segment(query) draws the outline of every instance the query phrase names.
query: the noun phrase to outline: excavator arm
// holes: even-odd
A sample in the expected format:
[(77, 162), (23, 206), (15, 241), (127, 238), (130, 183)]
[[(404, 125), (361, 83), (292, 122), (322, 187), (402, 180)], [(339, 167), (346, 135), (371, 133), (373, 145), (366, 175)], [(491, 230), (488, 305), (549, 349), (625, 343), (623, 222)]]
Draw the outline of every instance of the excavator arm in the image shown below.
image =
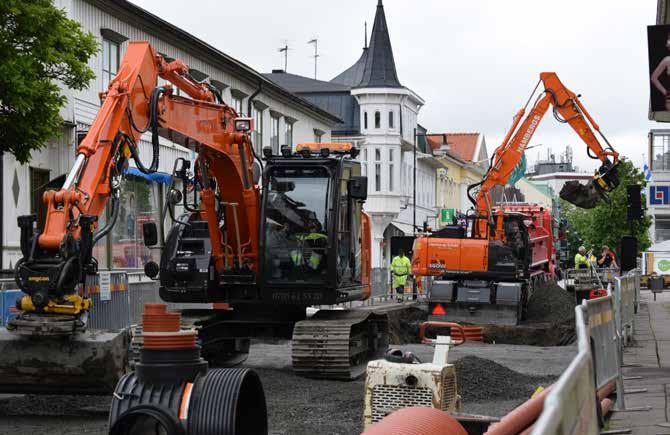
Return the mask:
[[(554, 116), (560, 123), (568, 123), (585, 143), (590, 157), (601, 161), (601, 166), (590, 183), (585, 186), (576, 182), (568, 184), (561, 192), (562, 198), (583, 208), (592, 208), (612, 190), (618, 185), (617, 167), (619, 156), (602, 134), (598, 125), (579, 100), (579, 96), (572, 92), (561, 83), (555, 72), (542, 72), (539, 77), (544, 86), (543, 92), (525, 118), (525, 108), (520, 109), (515, 116), (511, 127), (500, 145), (495, 151), (491, 165), (481, 182), (471, 186), (470, 189), (479, 188), (475, 198), (471, 198), (479, 215), (491, 219), (492, 200), (491, 189), (497, 185), (505, 185), (521, 159), (532, 137), (550, 106), (552, 106)], [(606, 147), (602, 147), (594, 132), (598, 133), (606, 143)]]
[[(202, 202), (200, 212), (210, 223), (212, 242), (219, 241), (221, 237), (217, 221), (216, 186), (226, 186), (224, 202), (237, 204), (240, 223), (234, 251), (244, 251), (250, 268), (256, 267), (257, 239), (256, 235), (259, 209), (259, 191), (251, 182), (253, 158), (248, 131), (236, 131), (236, 114), (232, 108), (215, 102), (216, 93), (205, 85), (197, 82), (188, 75), (188, 68), (179, 60), (168, 63), (145, 41), (134, 41), (129, 43), (118, 73), (101, 96), (103, 103), (87, 135), (78, 147), (74, 165), (60, 190), (45, 192), (43, 199), (47, 206), (46, 224), (42, 233), (34, 234), (35, 215), (20, 217), (22, 259), (16, 265), (16, 281), (26, 295), (21, 299), (20, 308), (24, 311), (33, 311), (75, 315), (88, 308), (88, 303), (75, 293), (76, 286), (84, 281), (86, 275), (96, 273), (97, 265), (92, 255), (93, 245), (110, 231), (118, 214), (120, 181), (132, 157), (139, 170), (145, 173), (156, 172), (159, 164), (159, 136), (193, 149), (198, 153), (201, 178), (206, 180), (201, 191)], [(147, 168), (140, 159), (138, 145), (144, 132), (152, 132), (153, 161)], [(156, 87), (158, 77), (168, 80), (192, 98), (173, 96), (171, 86)], [(104, 228), (97, 229), (97, 221), (111, 199), (111, 218)], [(224, 248), (220, 243), (213, 243), (213, 257), (221, 264)], [(210, 179), (209, 173), (219, 174)]]

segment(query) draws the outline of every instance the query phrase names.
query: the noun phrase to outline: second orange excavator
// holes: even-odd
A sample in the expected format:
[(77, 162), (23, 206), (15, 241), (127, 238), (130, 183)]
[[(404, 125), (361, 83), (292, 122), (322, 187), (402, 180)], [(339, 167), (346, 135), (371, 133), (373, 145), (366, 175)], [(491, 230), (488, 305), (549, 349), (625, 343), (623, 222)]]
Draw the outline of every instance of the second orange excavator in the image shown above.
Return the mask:
[[(611, 146), (596, 123), (579, 100), (579, 96), (564, 86), (554, 72), (543, 72), (533, 93), (526, 104), (515, 116), (512, 126), (492, 157), (490, 166), (481, 182), (469, 186), (468, 194), (474, 206), (473, 212), (467, 215), (466, 222), (449, 226), (429, 236), (415, 239), (411, 273), (418, 276), (432, 276), (437, 278), (433, 286), (432, 297), (439, 299), (442, 309), (440, 315), (451, 321), (478, 323), (516, 324), (521, 320), (532, 290), (531, 278), (540, 273), (549, 275), (553, 272), (552, 253), (536, 234), (538, 227), (545, 226), (550, 236), (551, 232), (547, 211), (532, 207), (494, 207), (491, 194), (492, 187), (505, 185), (519, 162), (533, 135), (551, 105), (556, 121), (569, 124), (586, 144), (588, 155), (602, 163), (592, 179), (586, 186), (575, 181), (566, 183), (559, 196), (581, 208), (592, 208), (607, 198), (607, 194), (619, 185), (617, 169), (619, 155)], [(526, 109), (541, 83), (545, 87), (524, 119)], [(602, 146), (593, 130), (600, 135), (606, 146)], [(533, 250), (541, 250), (541, 255)]]

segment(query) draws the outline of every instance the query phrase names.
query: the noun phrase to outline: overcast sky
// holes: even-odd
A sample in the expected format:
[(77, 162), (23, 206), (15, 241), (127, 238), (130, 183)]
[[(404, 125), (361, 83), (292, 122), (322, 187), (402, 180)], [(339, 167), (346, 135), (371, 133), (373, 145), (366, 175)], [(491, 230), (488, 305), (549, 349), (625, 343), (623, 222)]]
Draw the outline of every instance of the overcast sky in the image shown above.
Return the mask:
[[(432, 132), (484, 132), (491, 153), (503, 137), (516, 111), (524, 104), (542, 71), (556, 71), (566, 86), (582, 96), (582, 100), (614, 147), (640, 166), (646, 149), (648, 129), (666, 127), (647, 120), (649, 95), (646, 26), (655, 22), (656, 0), (477, 0), (383, 0), (399, 79), (426, 100), (418, 121)], [(313, 47), (306, 42), (317, 36), (319, 46), (318, 79), (329, 80), (355, 62), (361, 53), (365, 20), (371, 32), (377, 0), (284, 0), (247, 0), (238, 2), (210, 0), (130, 0), (262, 72), (283, 67), (283, 54), (277, 51), (286, 42), (289, 46), (288, 72), (313, 77)], [(531, 142), (544, 145), (528, 151), (529, 160), (535, 161), (539, 151), (544, 157), (550, 147), (556, 155), (572, 144), (576, 163), (585, 169), (593, 167), (580, 140), (567, 125), (560, 124), (548, 113)]]

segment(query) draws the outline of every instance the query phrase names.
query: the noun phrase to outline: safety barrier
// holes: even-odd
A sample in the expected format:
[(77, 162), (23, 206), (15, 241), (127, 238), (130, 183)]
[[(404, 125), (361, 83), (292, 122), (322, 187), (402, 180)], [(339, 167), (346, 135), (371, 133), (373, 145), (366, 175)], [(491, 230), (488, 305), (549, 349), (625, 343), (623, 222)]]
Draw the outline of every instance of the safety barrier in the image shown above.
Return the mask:
[(617, 393), (615, 406), (617, 410), (625, 410), (623, 382), (621, 367), (623, 363), (623, 348), (628, 342), (622, 337), (631, 338), (634, 326), (634, 317), (639, 301), (640, 275), (639, 271), (633, 271), (624, 276), (616, 277), (613, 288), (608, 286), (608, 296), (589, 300), (576, 307), (576, 331), (578, 347), (578, 353), (564, 373), (559, 378), (545, 399), (543, 411), (533, 428), (532, 435), (557, 434), (599, 434), (598, 406), (602, 410), (608, 394), (615, 384)]
[(557, 434), (599, 434), (599, 429), (596, 405), (596, 396), (594, 384), (594, 368), (589, 335), (585, 318), (586, 314), (584, 305), (575, 308), (576, 318), (576, 332), (578, 347), (578, 353), (566, 370), (556, 382), (544, 402), (543, 412), (534, 426), (532, 435)]
[(626, 275), (616, 278), (614, 287), (615, 309), (616, 328), (623, 340), (624, 344), (628, 344), (632, 338), (634, 330), (633, 322), (639, 300), (638, 291), (639, 293), (640, 277), (639, 273), (630, 273)]

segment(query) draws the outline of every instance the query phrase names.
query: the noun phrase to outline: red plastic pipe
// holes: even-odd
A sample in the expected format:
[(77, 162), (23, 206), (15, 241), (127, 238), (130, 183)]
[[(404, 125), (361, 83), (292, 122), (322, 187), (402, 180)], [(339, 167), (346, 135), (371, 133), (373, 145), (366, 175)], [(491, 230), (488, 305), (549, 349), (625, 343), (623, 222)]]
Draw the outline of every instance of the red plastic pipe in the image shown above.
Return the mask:
[(453, 435), (467, 435), (467, 433), (457, 420), (446, 413), (437, 409), (425, 407), (411, 407), (401, 409), (392, 413), (366, 430), (362, 435), (442, 435), (446, 434)]

